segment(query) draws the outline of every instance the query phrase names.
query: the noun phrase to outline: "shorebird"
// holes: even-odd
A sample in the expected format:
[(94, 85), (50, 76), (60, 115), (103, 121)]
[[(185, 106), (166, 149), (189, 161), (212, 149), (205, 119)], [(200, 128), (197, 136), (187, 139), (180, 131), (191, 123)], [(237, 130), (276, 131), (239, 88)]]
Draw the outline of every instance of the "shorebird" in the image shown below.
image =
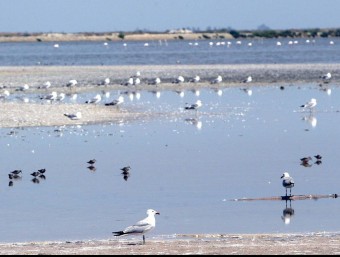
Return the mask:
[(78, 120), (82, 118), (82, 116), (81, 112), (77, 112), (76, 114), (70, 114), (66, 113), (63, 115), (71, 119), (72, 120)]
[(29, 85), (28, 84), (24, 84), (24, 85), (17, 88), (16, 91), (25, 91), (29, 89)]
[(212, 80), (211, 83), (212, 84), (216, 84), (221, 83), (223, 79), (222, 80), (222, 76), (218, 75), (218, 77)]
[(90, 104), (96, 104), (100, 102), (101, 100), (102, 99), (100, 94), (98, 94), (91, 99), (86, 101), (85, 103)]
[(295, 185), (293, 178), (291, 177), (290, 176), (288, 172), (284, 172), (282, 176), (281, 175), (281, 179), (283, 179), (282, 184), (284, 188), (285, 186), (286, 192), (286, 197), (287, 195), (287, 190), (289, 187), (290, 191), (290, 197), (291, 195), (291, 188), (294, 187), (294, 183)]
[(15, 170), (10, 173), (16, 175), (17, 175), (23, 172), (21, 171), (23, 170)]
[(185, 110), (196, 110), (202, 106), (202, 104), (201, 100), (197, 100), (196, 103), (185, 107)]
[(144, 234), (154, 229), (156, 224), (155, 215), (160, 215), (160, 213), (152, 209), (148, 209), (146, 213), (147, 213), (148, 216), (144, 219), (139, 221), (133, 225), (126, 228), (124, 230), (113, 232), (114, 236), (136, 235), (142, 235), (143, 237), (143, 244), (145, 244), (145, 236)]
[(241, 82), (245, 83), (249, 83), (252, 82), (252, 77), (250, 76), (248, 76), (247, 79), (246, 79)]
[(123, 102), (124, 104), (124, 98), (123, 96), (119, 96), (118, 99), (113, 100), (112, 102), (106, 103), (105, 102), (105, 106), (118, 106), (122, 104)]
[(192, 83), (198, 83), (200, 80), (200, 78), (197, 74), (196, 76), (188, 80), (190, 81), (187, 82)]
[(126, 166), (120, 169), (124, 172), (129, 172), (131, 168), (130, 166)]
[(135, 84), (134, 83), (134, 79), (135, 78), (131, 77), (125, 82), (121, 83), (121, 85), (128, 86)]
[(329, 82), (332, 77), (331, 73), (329, 71), (328, 73), (320, 76), (320, 77), (325, 83)]
[(66, 85), (66, 86), (71, 88), (72, 87), (78, 84), (77, 80), (73, 79), (69, 81)]
[(2, 99), (6, 99), (10, 94), (11, 93), (7, 90), (4, 90), (3, 93), (0, 94), (0, 101)]
[(161, 83), (161, 79), (158, 77), (154, 79), (147, 84), (151, 85), (157, 85)]
[(317, 102), (315, 98), (312, 98), (311, 100), (304, 104), (299, 107), (306, 109), (309, 109), (310, 111), (311, 112), (317, 104)]
[(34, 172), (29, 175), (32, 175), (34, 177), (36, 177), (40, 175), (40, 172), (36, 171), (38, 172)]
[(321, 160), (322, 158), (322, 156), (318, 154), (314, 156), (317, 160)]
[(96, 159), (92, 159), (87, 162), (87, 163), (92, 165), (92, 164), (96, 163)]
[(98, 84), (99, 86), (102, 85), (106, 86), (110, 84), (110, 78), (106, 78)]
[(51, 87), (51, 85), (52, 85), (50, 81), (46, 81), (43, 85), (38, 87), (38, 89), (47, 89)]
[(57, 92), (54, 91), (49, 94), (41, 97), (39, 98), (42, 100), (52, 101), (56, 100), (58, 95), (57, 96)]
[(179, 76), (174, 80), (173, 79), (172, 83), (179, 84), (184, 82), (185, 80), (183, 76)]

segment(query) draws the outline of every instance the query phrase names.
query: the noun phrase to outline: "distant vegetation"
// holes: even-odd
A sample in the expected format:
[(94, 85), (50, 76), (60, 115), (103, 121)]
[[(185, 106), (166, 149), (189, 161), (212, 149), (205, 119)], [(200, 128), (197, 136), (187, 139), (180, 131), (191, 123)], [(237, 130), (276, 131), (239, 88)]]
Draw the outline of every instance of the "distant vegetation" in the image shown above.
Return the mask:
[[(328, 29), (321, 29), (317, 28), (309, 29), (297, 29), (275, 30), (271, 29), (265, 25), (261, 25), (255, 30), (237, 30), (230, 28), (224, 28), (220, 29), (207, 27), (209, 28), (203, 30), (196, 28), (184, 28), (176, 30), (169, 30), (164, 32), (144, 30), (139, 29), (131, 32), (125, 32), (121, 31), (117, 32), (92, 32), (70, 33), (30, 33), (26, 32), (20, 33), (0, 33), (0, 42), (9, 41), (14, 38), (25, 40), (34, 40), (38, 42), (56, 40), (89, 40), (90, 37), (93, 40), (129, 40), (132, 36), (153, 35), (152, 39), (162, 38), (162, 36), (166, 35), (168, 39), (180, 40), (193, 39), (194, 35), (198, 39), (219, 39), (232, 38), (236, 39), (257, 38), (315, 38), (320, 37), (324, 38), (331, 37), (340, 37), (340, 28)], [(145, 41), (146, 37), (138, 37)]]

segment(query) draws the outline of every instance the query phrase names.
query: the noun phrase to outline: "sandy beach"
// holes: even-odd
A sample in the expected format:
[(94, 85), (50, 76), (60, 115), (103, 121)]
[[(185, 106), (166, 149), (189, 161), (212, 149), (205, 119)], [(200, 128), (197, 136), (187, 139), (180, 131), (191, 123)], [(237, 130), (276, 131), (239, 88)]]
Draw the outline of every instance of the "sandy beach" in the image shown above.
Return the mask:
[[(300, 86), (301, 84), (322, 85), (321, 75), (329, 72), (333, 74), (331, 85), (338, 86), (340, 81), (340, 64), (249, 64), (245, 65), (179, 65), (157, 66), (38, 66), (12, 67), (0, 67), (0, 96), (6, 89), (12, 94), (35, 94), (45, 95), (53, 91), (62, 92), (66, 94), (85, 92), (96, 92), (112, 90), (129, 91), (135, 91), (190, 90), (198, 88), (218, 88), (252, 86), (274, 86), (284, 88), (290, 86)], [(90, 105), (82, 103), (72, 104), (59, 103), (55, 104), (8, 102), (5, 100), (0, 102), (3, 113), (0, 117), (0, 127), (50, 126), (89, 124), (101, 122), (119, 122), (144, 117), (144, 114), (132, 109), (127, 110), (114, 108), (108, 108), (103, 105)], [(138, 70), (141, 74), (141, 84), (137, 86), (125, 86), (120, 84), (135, 74)], [(186, 80), (198, 74), (202, 80), (198, 83), (187, 83), (175, 84), (171, 82), (181, 74)], [(72, 121), (62, 114), (67, 113), (74, 113), (78, 111), (83, 112), (82, 120)], [(158, 85), (149, 85), (148, 81), (159, 76), (163, 82)], [(223, 82), (218, 84), (210, 84), (210, 81), (219, 75), (223, 76)], [(79, 82), (75, 87), (69, 88), (65, 86), (70, 79), (75, 79)], [(97, 86), (106, 77), (111, 78), (111, 83), (106, 86)], [(253, 78), (253, 82), (246, 85), (241, 82), (250, 74)], [(49, 89), (39, 89), (46, 81), (50, 81), (52, 85)], [(30, 85), (28, 90), (17, 92), (18, 88), (25, 84)], [(150, 116), (161, 115), (159, 113)]]
[(198, 254), (203, 255), (306, 255), (338, 255), (340, 252), (340, 235), (337, 233), (314, 233), (312, 234), (243, 234), (217, 235), (178, 235), (173, 238), (151, 238), (147, 240), (145, 245), (141, 245), (140, 238), (96, 240), (82, 241), (69, 241), (13, 243), (4, 244), (0, 244), (0, 254), (5, 255), (14, 255), (18, 254), (23, 255), (194, 255)]

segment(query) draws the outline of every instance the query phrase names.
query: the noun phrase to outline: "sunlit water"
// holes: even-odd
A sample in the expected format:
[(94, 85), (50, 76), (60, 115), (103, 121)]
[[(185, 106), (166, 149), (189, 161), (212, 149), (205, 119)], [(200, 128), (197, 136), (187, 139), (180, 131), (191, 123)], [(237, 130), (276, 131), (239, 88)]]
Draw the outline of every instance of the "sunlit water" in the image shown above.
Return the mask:
[[(298, 195), (339, 193), (339, 151), (340, 139), (338, 135), (340, 116), (339, 88), (330, 86), (332, 93), (319, 90), (319, 85), (292, 86), (280, 91), (279, 86), (252, 88), (252, 94), (245, 93), (241, 88), (225, 89), (218, 93), (209, 88), (198, 92), (185, 91), (182, 98), (176, 92), (166, 91), (158, 95), (144, 91), (140, 91), (140, 99), (127, 99), (121, 108), (163, 113), (160, 118), (126, 123), (67, 127), (46, 127), (0, 130), (1, 172), (1, 184), (0, 241), (106, 239), (112, 237), (111, 232), (122, 229), (146, 216), (146, 209), (151, 208), (159, 211), (156, 228), (149, 236), (188, 233), (256, 233), (340, 231), (338, 216), (340, 208), (338, 199), (328, 199), (295, 201), (290, 204), (295, 212), (288, 225), (281, 219), (287, 204), (283, 201), (268, 201), (236, 202), (231, 199), (281, 196), (285, 194), (280, 177), (287, 170), (297, 183), (291, 192)], [(318, 103), (313, 115), (299, 107), (313, 97), (317, 99)], [(22, 178), (9, 185), (8, 173), (15, 169), (23, 169)], [(185, 103), (193, 103), (200, 98), (204, 104), (197, 112), (184, 110)], [(33, 183), (30, 173), (46, 167), (45, 179), (39, 179), (39, 183)], [(300, 158), (312, 155), (311, 167), (300, 166)], [(125, 180), (120, 169), (127, 165), (131, 166), (130, 176)], [(97, 159), (94, 171), (87, 169), (89, 159)], [(314, 164), (316, 154), (323, 155), (322, 164)], [(80, 96), (80, 101), (89, 98), (88, 94)], [(112, 90), (111, 96), (119, 94)]]

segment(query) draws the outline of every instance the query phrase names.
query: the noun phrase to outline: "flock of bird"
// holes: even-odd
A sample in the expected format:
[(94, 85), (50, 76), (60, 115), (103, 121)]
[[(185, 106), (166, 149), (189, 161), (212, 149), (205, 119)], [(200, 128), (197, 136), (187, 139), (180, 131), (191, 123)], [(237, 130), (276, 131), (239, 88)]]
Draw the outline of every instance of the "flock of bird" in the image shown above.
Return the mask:
[[(43, 168), (31, 173), (30, 175), (33, 177), (31, 181), (36, 184), (40, 184), (40, 180), (45, 180), (46, 178), (45, 174), (46, 170), (47, 169)], [(14, 181), (17, 181), (22, 179), (22, 170), (17, 169), (12, 171), (8, 174), (9, 180), (10, 180), (8, 185), (11, 187), (14, 185)]]
[[(130, 166), (125, 166), (120, 169), (122, 171), (121, 173), (123, 176), (123, 178), (126, 182), (130, 176), (130, 172), (131, 168)], [(97, 161), (96, 159), (92, 159), (87, 162), (87, 163), (89, 166), (87, 167), (90, 171), (95, 172), (96, 170), (95, 164)]]

